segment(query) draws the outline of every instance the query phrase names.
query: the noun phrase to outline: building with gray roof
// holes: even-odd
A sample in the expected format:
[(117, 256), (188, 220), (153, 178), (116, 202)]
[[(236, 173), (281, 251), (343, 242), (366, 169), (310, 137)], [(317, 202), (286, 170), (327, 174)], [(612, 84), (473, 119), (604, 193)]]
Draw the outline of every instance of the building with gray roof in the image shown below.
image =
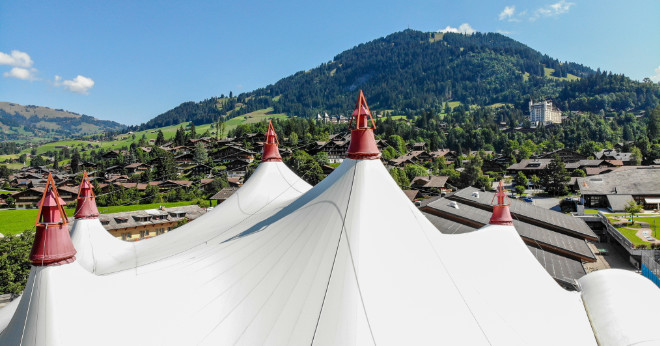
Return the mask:
[(615, 171), (610, 173), (578, 178), (576, 183), (584, 202), (585, 207), (594, 208), (608, 208), (614, 211), (622, 211), (625, 204), (631, 199), (640, 204), (644, 204), (646, 209), (653, 209), (658, 207), (655, 202), (660, 196), (660, 167), (638, 167), (640, 168), (621, 171)]

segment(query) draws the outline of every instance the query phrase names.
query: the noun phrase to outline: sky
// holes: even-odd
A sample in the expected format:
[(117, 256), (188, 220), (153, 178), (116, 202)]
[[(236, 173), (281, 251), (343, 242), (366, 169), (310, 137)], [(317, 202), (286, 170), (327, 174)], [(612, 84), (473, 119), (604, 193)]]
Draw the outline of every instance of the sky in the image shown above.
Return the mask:
[(326, 1), (144, 1), (124, 0), (102, 1), (63, 1), (5, 0), (0, 2), (0, 101), (62, 109), (128, 125), (140, 124), (186, 101), (198, 101), (223, 94), (247, 92), (273, 83), (296, 72), (310, 69), (332, 60), (334, 56), (357, 45), (409, 28), (422, 31), (499, 32), (561, 61), (571, 61), (641, 80), (647, 77), (660, 83), (660, 0), (624, 1), (599, 0), (497, 1), (346, 0)]

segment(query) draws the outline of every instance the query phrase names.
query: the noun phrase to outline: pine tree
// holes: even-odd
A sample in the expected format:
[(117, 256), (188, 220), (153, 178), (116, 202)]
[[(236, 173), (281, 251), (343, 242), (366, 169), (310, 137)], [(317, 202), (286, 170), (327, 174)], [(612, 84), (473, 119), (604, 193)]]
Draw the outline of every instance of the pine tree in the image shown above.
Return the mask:
[(158, 130), (157, 138), (156, 139), (155, 144), (156, 146), (160, 146), (164, 144), (165, 142), (165, 140), (163, 132), (160, 130)]

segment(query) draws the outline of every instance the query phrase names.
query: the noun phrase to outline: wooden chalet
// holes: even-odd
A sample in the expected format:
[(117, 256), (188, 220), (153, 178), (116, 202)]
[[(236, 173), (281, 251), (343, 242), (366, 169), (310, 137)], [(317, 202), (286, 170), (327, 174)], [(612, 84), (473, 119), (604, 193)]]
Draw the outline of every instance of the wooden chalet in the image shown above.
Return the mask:
[(233, 145), (229, 145), (221, 148), (215, 151), (210, 154), (214, 162), (221, 163), (227, 163), (239, 159), (247, 161), (249, 163), (253, 161), (255, 157), (256, 153), (253, 151), (240, 147)]

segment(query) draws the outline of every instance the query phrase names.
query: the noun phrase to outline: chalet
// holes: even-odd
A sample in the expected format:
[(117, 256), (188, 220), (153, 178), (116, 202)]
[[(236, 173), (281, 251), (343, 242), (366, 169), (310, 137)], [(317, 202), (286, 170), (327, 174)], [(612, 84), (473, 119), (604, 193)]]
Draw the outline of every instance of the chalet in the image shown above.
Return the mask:
[(448, 192), (449, 190), (445, 188), (446, 183), (449, 177), (446, 176), (419, 176), (414, 178), (411, 182), (411, 187), (429, 195), (437, 195), (443, 192)]
[(447, 163), (449, 164), (455, 162), (459, 155), (454, 151), (452, 151), (448, 149), (439, 149), (437, 150), (429, 153), (433, 159), (438, 159), (436, 158), (444, 157)]
[(118, 158), (120, 156), (124, 156), (128, 154), (127, 151), (123, 150), (112, 150), (103, 154), (102, 157), (105, 160), (110, 160)]
[(342, 163), (351, 141), (347, 141), (340, 137), (329, 141), (321, 141), (315, 142), (309, 150), (310, 154), (314, 155), (320, 152), (324, 152), (328, 155), (329, 163)]
[(190, 153), (183, 153), (185, 154), (176, 155), (174, 159), (176, 163), (180, 165), (187, 164), (194, 162), (194, 154)]
[(203, 164), (200, 164), (193, 166), (184, 170), (184, 174), (191, 176), (204, 175), (208, 175), (212, 174), (213, 170), (213, 168), (207, 165)]
[(511, 165), (506, 169), (511, 174), (516, 174), (519, 172), (523, 172), (527, 176), (534, 174), (538, 175), (546, 170), (548, 165), (552, 162), (552, 159), (524, 159), (519, 162)]
[(225, 165), (227, 168), (228, 174), (238, 175), (243, 174), (246, 172), (247, 168), (250, 163), (249, 161), (241, 159), (236, 159), (234, 160), (226, 163)]
[(634, 165), (634, 161), (632, 159), (632, 152), (620, 152), (614, 149), (604, 149), (593, 154), (596, 159), (609, 160), (615, 160), (623, 162), (624, 165)]
[[(11, 195), (15, 200), (16, 207), (19, 208), (36, 207), (43, 195), (44, 191), (44, 187), (37, 187), (29, 188), (23, 191), (17, 192)], [(58, 187), (59, 194), (63, 201), (67, 204), (74, 202), (76, 200), (78, 192), (78, 188), (74, 186), (74, 188), (62, 186), (63, 187)]]
[(164, 208), (125, 212), (118, 213), (104, 214), (99, 217), (99, 220), (103, 226), (109, 233), (117, 238), (127, 241), (136, 241), (156, 236), (170, 231), (175, 228), (179, 222), (193, 220), (205, 213), (205, 209), (201, 208), (195, 204), (190, 206)]
[(140, 174), (151, 170), (151, 166), (147, 164), (138, 162), (136, 163), (132, 163), (126, 166), (125, 169), (128, 175), (129, 174)]
[(186, 189), (191, 187), (193, 182), (192, 181), (180, 180), (168, 180), (159, 184), (158, 186), (161, 191), (168, 191), (173, 189), (182, 188)]
[(565, 148), (552, 151), (543, 153), (535, 156), (532, 158), (545, 159), (552, 159), (555, 154), (559, 156), (563, 162), (568, 163), (576, 162), (578, 161), (587, 159), (587, 157), (572, 150)]
[(188, 147), (195, 147), (198, 143), (202, 145), (204, 148), (208, 148), (212, 146), (213, 142), (212, 143), (213, 140), (209, 137), (205, 137), (203, 138), (197, 138), (189, 139), (187, 143)]
[(391, 165), (400, 167), (409, 164), (417, 164), (427, 162), (433, 160), (433, 156), (431, 154), (424, 151), (413, 151), (404, 155), (403, 155), (398, 158), (389, 161)]
[(412, 151), (425, 151), (427, 148), (427, 143), (423, 142), (416, 142), (418, 143), (413, 143), (412, 147)]
[(117, 165), (113, 166), (111, 166), (105, 169), (105, 173), (110, 175), (117, 174), (119, 175), (124, 173), (124, 167)]
[(249, 163), (253, 161), (256, 154), (255, 152), (244, 148), (233, 145), (229, 145), (221, 148), (211, 153), (210, 157), (211, 156), (214, 162), (222, 163), (226, 163), (238, 159), (245, 160)]

